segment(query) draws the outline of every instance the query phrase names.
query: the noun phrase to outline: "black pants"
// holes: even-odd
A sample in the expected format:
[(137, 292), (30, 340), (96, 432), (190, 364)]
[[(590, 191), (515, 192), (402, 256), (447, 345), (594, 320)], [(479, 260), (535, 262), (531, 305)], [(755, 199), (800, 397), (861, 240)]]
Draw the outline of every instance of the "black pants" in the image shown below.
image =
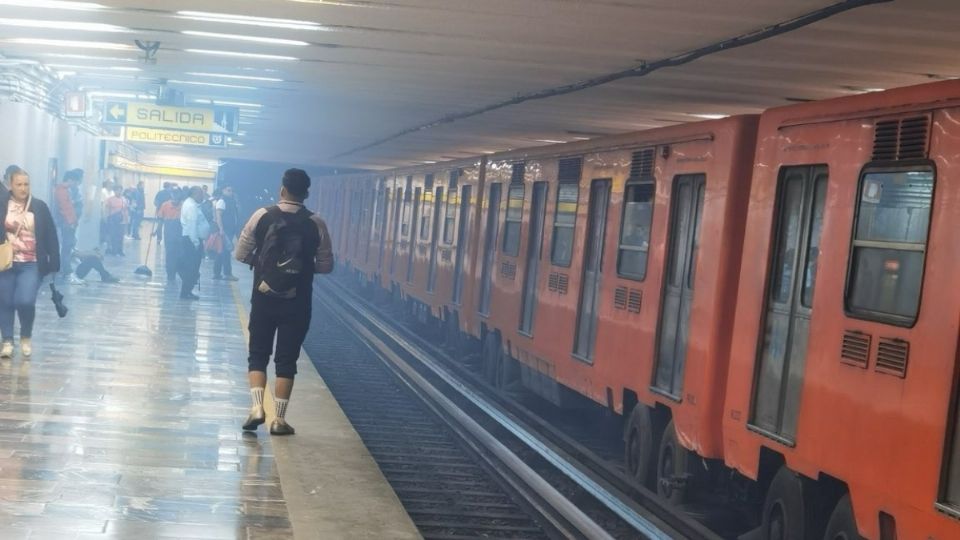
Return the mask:
[[(202, 247), (196, 247), (190, 239), (185, 236), (181, 236), (181, 245), (179, 257), (179, 272), (181, 280), (181, 295), (184, 296), (191, 293), (199, 279), (201, 265), (203, 256)], [(168, 236), (168, 243), (170, 239)]]
[[(311, 303), (300, 299), (282, 300), (265, 297), (255, 292), (250, 314), (249, 327), (250, 332), (248, 370), (265, 372), (272, 352), (274, 353), (275, 372), (277, 377), (293, 379), (297, 372), (296, 363), (310, 324), (311, 314)], [(274, 351), (274, 338), (276, 338), (276, 346)]]
[[(164, 255), (165, 263), (166, 275), (168, 283), (172, 283), (176, 281), (176, 275), (179, 270), (181, 243), (177, 241), (168, 241), (163, 244), (165, 251)], [(158, 233), (162, 232), (168, 239), (178, 239), (182, 237), (182, 228), (179, 219), (165, 220), (161, 228), (158, 229)]]
[(72, 252), (76, 244), (76, 228), (68, 225), (61, 225), (60, 230), (60, 246), (61, 250), (60, 254), (61, 268), (62, 274), (67, 275), (72, 272), (72, 267), (71, 263), (72, 257)]
[(215, 277), (224, 276), (232, 276), (232, 267), (233, 243), (231, 238), (225, 236), (223, 240), (223, 248), (221, 252), (214, 255), (214, 267), (213, 272)]
[(111, 275), (105, 268), (101, 260), (97, 257), (91, 257), (83, 257), (77, 267), (76, 272), (77, 276), (82, 279), (92, 270), (96, 270), (99, 274), (102, 281), (111, 277)]

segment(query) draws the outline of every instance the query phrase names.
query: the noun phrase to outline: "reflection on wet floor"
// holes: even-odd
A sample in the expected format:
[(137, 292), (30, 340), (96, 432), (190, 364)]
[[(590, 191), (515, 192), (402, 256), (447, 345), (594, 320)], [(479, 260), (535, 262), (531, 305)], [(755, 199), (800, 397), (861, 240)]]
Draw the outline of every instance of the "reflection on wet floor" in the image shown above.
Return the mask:
[(243, 436), (238, 425), (249, 407), (245, 344), (230, 283), (212, 281), (205, 262), (199, 302), (180, 301), (177, 289), (166, 289), (162, 266), (151, 260), (154, 276), (150, 281), (134, 275), (136, 246), (131, 245), (126, 259), (108, 257), (104, 263), (124, 282), (112, 286), (91, 278), (86, 286), (59, 285), (71, 310), (66, 319), (57, 319), (46, 285), (41, 289), (32, 358), (0, 359), (0, 535), (1, 539), (186, 538), (290, 538), (292, 531), (277, 472), (269, 436)]

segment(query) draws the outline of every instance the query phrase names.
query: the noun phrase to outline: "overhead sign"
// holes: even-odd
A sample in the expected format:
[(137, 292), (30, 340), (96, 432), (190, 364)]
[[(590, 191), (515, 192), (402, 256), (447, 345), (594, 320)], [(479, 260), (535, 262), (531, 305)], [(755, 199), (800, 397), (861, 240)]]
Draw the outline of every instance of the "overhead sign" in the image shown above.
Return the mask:
[(212, 148), (223, 148), (227, 146), (227, 135), (219, 133), (202, 133), (149, 128), (134, 126), (127, 126), (125, 130), (125, 141), (132, 143), (142, 143), (198, 146)]
[(105, 101), (103, 121), (105, 124), (133, 126), (195, 132), (236, 134), (239, 124), (239, 111), (235, 108), (196, 108), (161, 106), (143, 102)]
[(64, 116), (68, 118), (84, 118), (86, 115), (87, 98), (85, 92), (64, 92)]

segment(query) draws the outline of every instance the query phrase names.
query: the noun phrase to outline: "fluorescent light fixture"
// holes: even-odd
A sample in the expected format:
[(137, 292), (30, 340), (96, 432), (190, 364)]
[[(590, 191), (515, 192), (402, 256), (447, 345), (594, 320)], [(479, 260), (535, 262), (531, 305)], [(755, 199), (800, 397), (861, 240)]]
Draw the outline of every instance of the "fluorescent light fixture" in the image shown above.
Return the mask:
[(68, 21), (58, 21), (31, 19), (0, 18), (0, 26), (4, 26), (66, 30), (88, 31), (97, 32), (112, 32), (117, 33), (132, 32), (127, 28), (109, 24), (99, 23)]
[(202, 77), (220, 78), (236, 80), (262, 81), (267, 82), (284, 82), (283, 79), (272, 77), (237, 75), (216, 73), (196, 72), (187, 72), (186, 75)]
[(192, 36), (245, 41), (279, 45), (302, 46), (309, 46), (310, 44), (304, 41), (256, 36), (233, 34), (228, 34), (200, 31), (195, 31), (185, 30), (180, 33)]
[(48, 67), (81, 70), (103, 70), (112, 71), (135, 72), (139, 72), (143, 70), (139, 67), (127, 66), (100, 66), (92, 65), (88, 66), (80, 65), (54, 64), (46, 64)]
[(195, 11), (178, 11), (177, 15), (181, 18), (192, 20), (264, 27), (289, 29), (300, 30), (308, 30), (319, 31), (328, 29), (317, 23), (309, 21), (249, 16), (229, 14)]
[(227, 88), (250, 90), (256, 90), (256, 87), (239, 85), (234, 85), (217, 83), (197, 81), (169, 80), (169, 83), (214, 87)]
[(89, 2), (81, 2), (50, 0), (0, 0), (0, 6), (10, 6), (34, 8), (73, 10), (94, 10), (105, 9), (107, 6)]
[(240, 108), (239, 111), (241, 116), (259, 116), (261, 112), (260, 110), (256, 109), (250, 109)]
[(247, 132), (245, 131), (238, 131), (236, 135), (240, 137), (242, 137), (247, 135)]
[(560, 140), (542, 139), (536, 139), (536, 142), (541, 142), (551, 144), (561, 144), (567, 142), (565, 141)]
[(64, 40), (33, 38), (11, 38), (11, 39), (2, 40), (6, 43), (18, 45), (27, 45), (57, 47), (114, 50), (134, 50), (134, 46), (120, 43), (70, 40)]
[(238, 123), (239, 125), (250, 126), (255, 125), (254, 122), (246, 121), (245, 119), (241, 119)]
[(239, 147), (243, 147), (244, 145), (244, 143), (240, 142), (234, 142), (232, 141), (227, 144), (230, 146)]
[(42, 56), (47, 57), (80, 60), (91, 60), (109, 62), (137, 62), (138, 60), (133, 58), (107, 57), (92, 55), (58, 53), (43, 53)]
[(299, 59), (295, 57), (265, 54), (249, 53), (230, 51), (228, 51), (201, 49), (185, 49), (185, 51), (190, 53), (211, 55), (248, 58), (268, 60), (289, 61), (295, 61)]
[(705, 119), (711, 119), (713, 120), (726, 118), (730, 115), (723, 114), (699, 113), (687, 113), (688, 116)]
[(153, 99), (153, 96), (148, 94), (131, 92), (105, 91), (94, 91), (87, 94), (93, 98), (108, 98), (131, 99)]
[(210, 99), (196, 99), (192, 102), (206, 104), (228, 106), (243, 107), (260, 108), (263, 106), (257, 103), (241, 102), (220, 100)]

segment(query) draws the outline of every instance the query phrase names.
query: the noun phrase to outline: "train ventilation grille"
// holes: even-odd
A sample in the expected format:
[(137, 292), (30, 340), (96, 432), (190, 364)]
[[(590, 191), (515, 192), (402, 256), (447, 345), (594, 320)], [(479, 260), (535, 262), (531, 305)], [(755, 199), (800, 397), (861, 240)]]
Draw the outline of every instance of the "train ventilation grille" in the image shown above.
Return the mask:
[(909, 342), (901, 339), (893, 338), (886, 338), (880, 337), (878, 345), (878, 351), (876, 364), (875, 368), (877, 372), (884, 373), (900, 377), (905, 378), (909, 354)]
[(548, 290), (562, 294), (566, 294), (568, 289), (568, 284), (569, 280), (567, 274), (556, 272), (550, 272), (548, 280)]
[(871, 342), (871, 336), (862, 332), (858, 331), (847, 330), (844, 334), (842, 344), (841, 358), (843, 362), (863, 368), (867, 368)]
[(630, 180), (653, 177), (654, 156), (655, 148), (648, 148), (633, 153), (630, 174)]
[(577, 183), (581, 180), (582, 162), (582, 158), (569, 158), (559, 160), (558, 182), (564, 182)]
[(524, 179), (525, 171), (525, 163), (522, 162), (513, 164), (512, 169), (511, 183), (523, 183)]
[(922, 159), (927, 157), (927, 144), (929, 136), (929, 118), (924, 116), (894, 120), (876, 122), (874, 147), (872, 159), (876, 161), (890, 161), (912, 159)]
[(635, 289), (624, 287), (616, 287), (614, 297), (614, 305), (615, 309), (638, 313), (640, 312), (642, 293), (639, 289)]
[(507, 261), (501, 262), (501, 275), (506, 278), (510, 280), (515, 280), (517, 267), (515, 263)]

